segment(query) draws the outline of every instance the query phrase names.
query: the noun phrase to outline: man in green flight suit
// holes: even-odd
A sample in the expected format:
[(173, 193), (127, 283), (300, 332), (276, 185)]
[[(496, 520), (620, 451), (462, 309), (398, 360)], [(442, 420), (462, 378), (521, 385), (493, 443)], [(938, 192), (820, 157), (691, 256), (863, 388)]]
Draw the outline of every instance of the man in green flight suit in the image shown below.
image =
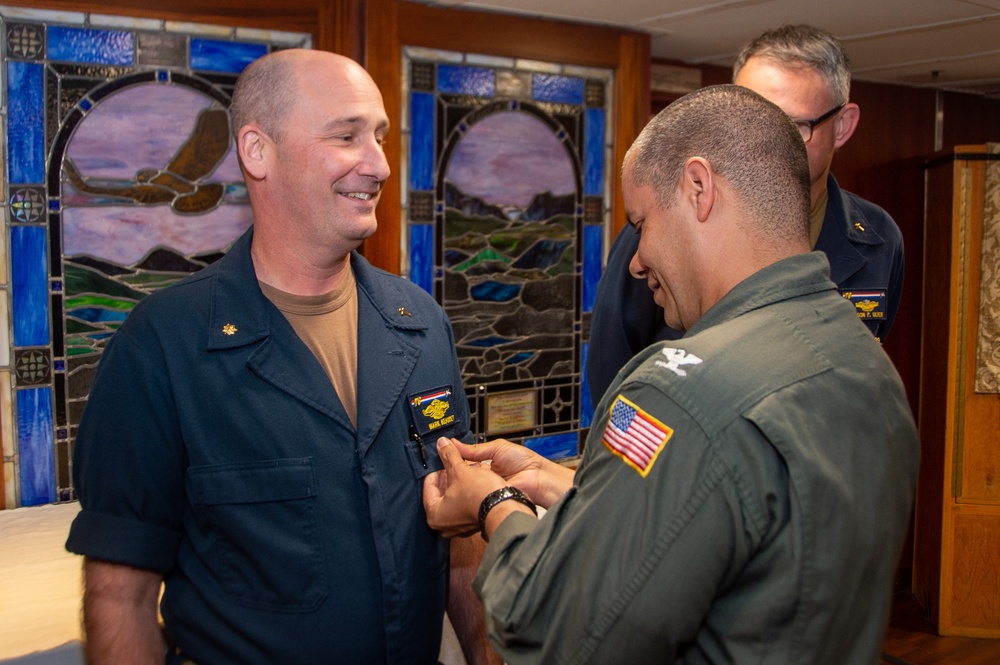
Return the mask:
[[(907, 529), (919, 456), (916, 431), (901, 382), (890, 361), (830, 279), (827, 259), (809, 245), (810, 177), (805, 147), (799, 131), (779, 108), (745, 87), (717, 86), (696, 91), (666, 108), (645, 127), (625, 158), (622, 177), (626, 212), (642, 238), (629, 270), (646, 281), (669, 326), (686, 331), (682, 339), (655, 344), (633, 358), (603, 396), (578, 471), (569, 470), (502, 439), (473, 447), (446, 438), (437, 442), (445, 470), (424, 483), (424, 501), (429, 524), (447, 536), (481, 531), (489, 545), (473, 586), (485, 603), (491, 639), (508, 663), (742, 663), (836, 665), (877, 663), (888, 619), (894, 571)], [(540, 521), (534, 514), (536, 504), (549, 509)]]

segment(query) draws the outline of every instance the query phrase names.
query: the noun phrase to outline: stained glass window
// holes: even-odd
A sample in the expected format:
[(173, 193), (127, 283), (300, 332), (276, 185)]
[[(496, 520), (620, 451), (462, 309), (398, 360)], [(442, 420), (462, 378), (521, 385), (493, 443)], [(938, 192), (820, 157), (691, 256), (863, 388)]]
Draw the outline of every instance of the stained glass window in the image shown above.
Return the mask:
[(248, 63), (275, 48), (312, 46), (310, 35), (154, 20), (0, 7), (3, 46), (2, 87), (4, 98), (6, 240), (0, 251), (5, 266), (0, 287), (0, 316), (8, 323), (0, 328), (0, 392), (6, 501), (9, 507), (74, 499), (69, 468), (74, 436), (102, 349), (132, 308), (145, 296), (217, 260), (251, 222), (249, 204), (229, 134), (228, 104), (235, 79)]
[(480, 441), (500, 436), (517, 440), (553, 459), (575, 458), (594, 414), (585, 379), (586, 337), (609, 224), (612, 72), (607, 70), (415, 48), (405, 50), (407, 76), (404, 85), (403, 129), (407, 172), (403, 180), (404, 272), (445, 306), (455, 332), (457, 349), (473, 413), (473, 430)]

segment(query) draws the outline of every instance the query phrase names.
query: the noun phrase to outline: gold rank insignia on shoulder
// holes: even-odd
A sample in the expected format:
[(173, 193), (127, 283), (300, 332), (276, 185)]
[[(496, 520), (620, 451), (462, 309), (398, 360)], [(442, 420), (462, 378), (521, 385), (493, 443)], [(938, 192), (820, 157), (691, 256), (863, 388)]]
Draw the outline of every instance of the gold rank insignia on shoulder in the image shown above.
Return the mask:
[(226, 323), (222, 328), (222, 332), (226, 335), (234, 335), (238, 330), (236, 326), (230, 323)]
[(407, 311), (404, 307), (400, 307), (398, 310), (399, 314), (403, 316), (411, 317), (412, 315), (411, 313)]

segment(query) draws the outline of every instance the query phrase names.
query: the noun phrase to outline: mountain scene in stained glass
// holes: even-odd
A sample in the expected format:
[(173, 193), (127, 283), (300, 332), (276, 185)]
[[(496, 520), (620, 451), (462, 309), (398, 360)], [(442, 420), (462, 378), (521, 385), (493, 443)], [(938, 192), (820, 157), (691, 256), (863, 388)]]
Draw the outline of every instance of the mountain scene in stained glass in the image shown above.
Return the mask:
[(452, 152), (445, 171), (444, 268), (444, 306), (451, 319), (466, 383), (521, 379), (574, 373), (574, 332), (576, 281), (576, 213), (578, 196), (573, 156), (546, 123), (528, 112), (504, 110), (488, 115), (467, 129)]

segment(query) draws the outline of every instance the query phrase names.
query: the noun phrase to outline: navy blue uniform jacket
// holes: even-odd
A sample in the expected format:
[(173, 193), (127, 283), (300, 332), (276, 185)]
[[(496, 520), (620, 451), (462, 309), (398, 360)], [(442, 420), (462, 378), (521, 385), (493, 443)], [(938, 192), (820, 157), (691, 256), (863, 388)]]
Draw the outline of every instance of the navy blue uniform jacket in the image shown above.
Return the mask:
[[(467, 437), (469, 416), (448, 319), (431, 297), (410, 282), (376, 269), (355, 253), (351, 258), (358, 285), (358, 427), (355, 431), (321, 365), (259, 288), (249, 253), (251, 228), (218, 263), (141, 301), (112, 339), (101, 361), (75, 444), (74, 478), (83, 509), (72, 527), (67, 548), (86, 556), (164, 573), (166, 586), (161, 608), (168, 632), (187, 657), (201, 663), (437, 663), (445, 598), (449, 543), (427, 527), (421, 500), (422, 478), (441, 466), (433, 444), (438, 434)], [(447, 422), (428, 437), (426, 466), (409, 428), (415, 421), (413, 401), (436, 395), (436, 420), (417, 415), (420, 427)]]

